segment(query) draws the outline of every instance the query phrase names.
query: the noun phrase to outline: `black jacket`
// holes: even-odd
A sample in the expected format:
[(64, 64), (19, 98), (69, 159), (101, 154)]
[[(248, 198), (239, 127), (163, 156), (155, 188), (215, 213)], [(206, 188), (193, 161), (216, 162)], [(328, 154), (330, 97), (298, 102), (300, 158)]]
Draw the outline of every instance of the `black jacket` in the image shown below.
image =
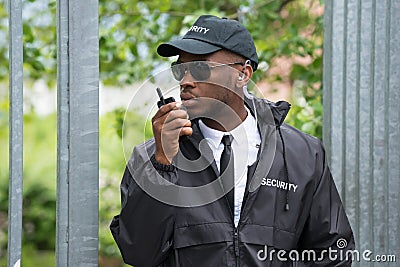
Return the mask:
[[(282, 123), (290, 107), (286, 102), (273, 103), (262, 99), (245, 100), (253, 114), (257, 114), (259, 128), (262, 142), (256, 163), (249, 168), (247, 186), (244, 198), (239, 225), (235, 228), (226, 197), (218, 197), (219, 191), (213, 189), (207, 197), (214, 194), (219, 199), (198, 207), (196, 201), (205, 197), (197, 195), (195, 191), (188, 193), (173, 189), (174, 185), (185, 186), (190, 188), (203, 186), (216, 181), (219, 175), (215, 163), (209, 157), (210, 153), (199, 152), (199, 147), (203, 139), (197, 123), (193, 121), (193, 135), (180, 140), (180, 154), (197, 164), (202, 157), (206, 158), (205, 162), (212, 162), (206, 168), (193, 172), (193, 168), (187, 167), (178, 168), (179, 155), (174, 165), (168, 166), (157, 163), (154, 159), (155, 142), (153, 138), (135, 148), (124, 174), (121, 185), (121, 195), (122, 209), (120, 215), (114, 217), (110, 227), (125, 262), (137, 267), (148, 266), (218, 267), (223, 266), (351, 266), (351, 260), (346, 261), (345, 252), (354, 249), (354, 241), (353, 234), (326, 161), (325, 151), (319, 140)], [(170, 203), (182, 203), (182, 199), (187, 205), (176, 207)], [(170, 204), (164, 203), (166, 194)], [(315, 255), (308, 250), (315, 250)]]

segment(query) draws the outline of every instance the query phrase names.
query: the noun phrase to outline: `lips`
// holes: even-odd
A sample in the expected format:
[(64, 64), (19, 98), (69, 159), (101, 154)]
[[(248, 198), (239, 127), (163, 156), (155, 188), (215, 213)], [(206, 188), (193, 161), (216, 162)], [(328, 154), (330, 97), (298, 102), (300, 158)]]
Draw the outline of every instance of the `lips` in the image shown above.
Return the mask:
[(196, 98), (192, 95), (187, 93), (181, 93), (180, 97), (182, 101), (190, 100), (191, 99)]
[(190, 94), (186, 94), (184, 93), (180, 95), (182, 102), (182, 104), (185, 106), (189, 106), (194, 104), (198, 99), (194, 96)]

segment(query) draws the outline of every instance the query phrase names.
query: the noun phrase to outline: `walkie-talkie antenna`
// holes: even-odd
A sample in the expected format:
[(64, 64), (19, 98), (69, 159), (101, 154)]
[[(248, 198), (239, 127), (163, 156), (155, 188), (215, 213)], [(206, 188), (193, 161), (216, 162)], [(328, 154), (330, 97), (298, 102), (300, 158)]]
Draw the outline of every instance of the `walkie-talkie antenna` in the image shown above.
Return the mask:
[(165, 101), (160, 88), (157, 87), (156, 90), (160, 100), (163, 105), (165, 104)]

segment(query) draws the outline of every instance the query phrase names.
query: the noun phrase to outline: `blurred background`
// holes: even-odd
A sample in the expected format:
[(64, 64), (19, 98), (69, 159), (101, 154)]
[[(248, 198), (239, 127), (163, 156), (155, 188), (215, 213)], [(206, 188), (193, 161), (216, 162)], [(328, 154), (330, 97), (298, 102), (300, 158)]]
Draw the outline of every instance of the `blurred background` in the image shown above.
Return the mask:
[[(133, 94), (150, 74), (162, 66), (169, 66), (169, 60), (158, 56), (155, 51), (158, 44), (184, 34), (199, 15), (208, 14), (237, 19), (245, 25), (254, 38), (260, 61), (259, 69), (254, 76), (254, 81), (260, 90), (259, 94), (273, 101), (286, 100), (293, 104), (287, 122), (304, 131), (318, 137), (322, 138), (322, 82), (323, 0), (225, 0), (221, 1), (155, 0), (149, 1), (117, 0), (111, 1), (99, 0), (100, 68), (100, 151), (99, 266), (124, 266), (108, 227), (113, 216), (119, 213), (120, 207), (119, 185), (125, 165), (122, 141), (122, 127), (126, 109)], [(56, 175), (57, 85), (56, 6), (56, 1), (40, 0), (23, 1), (24, 81), (24, 149), (23, 256), (24, 266), (55, 266), (56, 203)], [(7, 0), (0, 0), (0, 266), (6, 266), (7, 254), (8, 167), (9, 85)], [(145, 124), (146, 118), (142, 114), (130, 111), (129, 124), (124, 125), (130, 130), (129, 143), (133, 145), (151, 137), (151, 129), (139, 126)]]

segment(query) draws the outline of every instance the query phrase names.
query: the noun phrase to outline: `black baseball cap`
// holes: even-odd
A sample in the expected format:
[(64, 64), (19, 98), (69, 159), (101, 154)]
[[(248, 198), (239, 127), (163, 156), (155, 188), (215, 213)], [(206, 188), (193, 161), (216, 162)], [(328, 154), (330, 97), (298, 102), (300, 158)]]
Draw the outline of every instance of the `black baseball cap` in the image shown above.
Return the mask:
[(182, 38), (165, 43), (160, 44), (157, 49), (157, 53), (161, 56), (165, 57), (169, 57), (177, 55), (182, 51), (193, 54), (199, 55), (212, 53), (222, 49), (225, 49), (242, 56), (245, 58), (250, 60), (254, 71), (257, 69), (258, 63), (258, 58), (253, 40), (247, 29), (239, 22), (235, 20), (224, 18), (220, 18), (210, 15), (201, 15)]

